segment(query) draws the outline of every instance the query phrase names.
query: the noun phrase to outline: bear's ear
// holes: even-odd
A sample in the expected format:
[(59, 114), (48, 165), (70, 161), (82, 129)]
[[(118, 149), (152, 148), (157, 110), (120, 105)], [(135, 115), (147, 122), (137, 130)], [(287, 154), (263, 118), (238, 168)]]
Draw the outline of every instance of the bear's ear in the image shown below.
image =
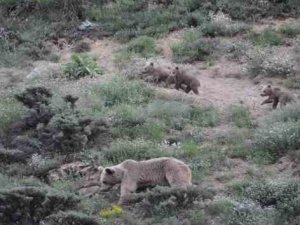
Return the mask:
[(105, 171), (108, 175), (111, 175), (115, 173), (115, 171), (114, 170), (110, 168), (106, 168)]
[(269, 83), (267, 87), (270, 88), (271, 88), (271, 85)]
[(179, 70), (179, 67), (175, 67), (176, 70)]
[(151, 61), (150, 66), (154, 66), (154, 63), (152, 62)]

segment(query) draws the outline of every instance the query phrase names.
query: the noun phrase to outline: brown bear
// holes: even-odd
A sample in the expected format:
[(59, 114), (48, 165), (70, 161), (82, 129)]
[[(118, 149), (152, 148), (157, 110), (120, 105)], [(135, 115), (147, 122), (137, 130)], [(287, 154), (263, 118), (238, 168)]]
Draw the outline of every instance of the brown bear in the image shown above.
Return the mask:
[(125, 204), (124, 197), (129, 194), (133, 193), (139, 188), (152, 185), (166, 185), (177, 186), (182, 188), (187, 189), (188, 186), (192, 185), (191, 180), (192, 175), (190, 170), (188, 166), (184, 163), (174, 158), (164, 157), (141, 161), (137, 161), (129, 159), (117, 165), (105, 168), (102, 173), (100, 178), (101, 186), (101, 191), (106, 191), (110, 189), (117, 184), (121, 184), (121, 194), (119, 202), (121, 204)]
[(159, 67), (155, 68), (153, 63), (152, 61), (149, 65), (145, 66), (144, 70), (143, 72), (148, 74), (151, 75), (152, 75), (154, 82), (157, 84), (161, 82), (166, 82), (171, 73), (169, 66), (168, 69), (170, 70), (166, 70), (164, 69)]
[(293, 102), (294, 100), (291, 95), (285, 92), (281, 91), (281, 89), (279, 88), (272, 88), (272, 86), (271, 85), (267, 85), (267, 86), (263, 88), (261, 96), (264, 97), (264, 96), (268, 96), (269, 97), (260, 104), (262, 105), (270, 103), (273, 103), (273, 109), (276, 109), (278, 105), (279, 102), (280, 104), (280, 106), (284, 106), (288, 103)]
[(175, 87), (178, 91), (182, 86), (182, 84), (185, 84), (187, 86), (185, 90), (186, 93), (188, 93), (192, 90), (194, 93), (198, 95), (199, 94), (198, 89), (200, 87), (200, 83), (198, 79), (195, 77), (190, 75), (183, 71), (179, 70), (179, 69), (177, 66), (172, 72), (175, 78)]

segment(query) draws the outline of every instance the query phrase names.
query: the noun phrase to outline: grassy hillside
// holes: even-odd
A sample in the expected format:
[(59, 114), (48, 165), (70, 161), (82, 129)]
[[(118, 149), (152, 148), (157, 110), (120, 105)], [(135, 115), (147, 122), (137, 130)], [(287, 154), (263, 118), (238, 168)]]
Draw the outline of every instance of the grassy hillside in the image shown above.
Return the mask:
[[(295, 225), (300, 223), (300, 120), (299, 90), (300, 86), (300, 2), (296, 0), (265, 0), (261, 1), (243, 0), (117, 0), (113, 1), (101, 0), (0, 0), (0, 224), (60, 225), (113, 224), (200, 225), (204, 224), (231, 225)], [(188, 164), (192, 172), (194, 185), (186, 191), (177, 188), (163, 187), (149, 187), (127, 197), (130, 204), (123, 206), (116, 205), (121, 191), (116, 187), (107, 193), (99, 192), (100, 167), (118, 164), (126, 159), (143, 160), (164, 156), (177, 158)], [(163, 83), (157, 85), (143, 73), (144, 67), (149, 61), (166, 69), (177, 66), (199, 79), (201, 84), (199, 95), (187, 94)], [(296, 100), (285, 107), (272, 110), (270, 105), (261, 105), (261, 85), (271, 84), (290, 94)]]

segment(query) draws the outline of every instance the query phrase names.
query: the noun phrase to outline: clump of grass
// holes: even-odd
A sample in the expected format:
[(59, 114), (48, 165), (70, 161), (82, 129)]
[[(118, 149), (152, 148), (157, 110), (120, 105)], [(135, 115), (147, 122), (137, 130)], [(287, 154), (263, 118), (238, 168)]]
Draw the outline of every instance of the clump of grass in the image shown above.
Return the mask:
[(105, 72), (103, 70), (99, 68), (95, 59), (94, 59), (90, 56), (86, 54), (73, 54), (71, 58), (71, 62), (68, 63), (63, 66), (65, 76), (69, 79), (80, 79), (80, 78), (88, 76), (93, 77), (97, 75), (101, 75)]
[(11, 97), (5, 97), (0, 99), (0, 116), (1, 120), (0, 121), (0, 134), (8, 129), (11, 124), (21, 119), (21, 117), (26, 111), (22, 104), (18, 102), (18, 101)]
[(154, 38), (146, 36), (141, 36), (137, 38), (130, 41), (127, 45), (127, 46), (125, 50), (130, 53), (135, 54), (141, 57), (148, 58), (153, 56), (157, 54), (158, 52)]
[(252, 41), (254, 45), (263, 47), (278, 46), (282, 44), (283, 42), (281, 37), (275, 30), (269, 29), (265, 29), (265, 30), (259, 33), (252, 32), (249, 36), (249, 39)]
[(300, 89), (300, 77), (290, 77), (286, 79), (285, 83), (284, 83), (286, 87), (293, 89)]
[(111, 81), (101, 84), (94, 90), (100, 94), (98, 95), (103, 96), (106, 106), (111, 106), (120, 104), (124, 103), (129, 104), (139, 104), (148, 103), (154, 96), (153, 90), (148, 86), (144, 82), (135, 80), (129, 80), (124, 77), (114, 77)]
[(300, 35), (300, 21), (297, 21), (297, 22), (281, 26), (279, 30), (282, 34), (288, 37), (293, 38), (297, 36), (298, 35)]
[(254, 127), (254, 123), (251, 116), (249, 109), (247, 107), (240, 105), (233, 105), (228, 108), (227, 116), (226, 116), (228, 121), (235, 124), (235, 126), (239, 127), (240, 128), (252, 128)]
[(218, 41), (214, 40), (204, 39), (202, 38), (200, 33), (196, 31), (191, 31), (193, 32), (188, 32), (184, 35), (183, 40), (179, 43), (175, 45), (172, 46), (173, 57), (173, 61), (179, 63), (190, 63), (196, 61), (202, 61), (206, 60), (211, 56), (218, 45)]
[(215, 108), (211, 107), (193, 107), (190, 112), (190, 118), (191, 124), (202, 127), (212, 127), (216, 126), (219, 122), (220, 120), (220, 116), (218, 112)]
[(199, 154), (200, 150), (200, 146), (196, 143), (192, 141), (187, 141), (189, 142), (184, 142), (181, 147), (180, 151), (181, 153), (179, 154), (183, 157), (187, 158), (191, 158)]
[(127, 140), (118, 140), (112, 143), (109, 149), (108, 149), (104, 151), (104, 155), (105, 159), (114, 164), (120, 163), (128, 159), (139, 160), (145, 160), (158, 157), (164, 156), (168, 156), (169, 154), (168, 152), (164, 151), (157, 145), (153, 142), (142, 139), (136, 139), (131, 141)]

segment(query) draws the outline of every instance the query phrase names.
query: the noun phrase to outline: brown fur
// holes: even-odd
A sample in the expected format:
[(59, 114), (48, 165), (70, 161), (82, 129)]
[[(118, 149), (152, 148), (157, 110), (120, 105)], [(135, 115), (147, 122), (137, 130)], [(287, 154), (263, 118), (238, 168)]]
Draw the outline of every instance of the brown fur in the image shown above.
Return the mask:
[(198, 88), (200, 87), (200, 83), (197, 78), (191, 75), (190, 75), (183, 71), (179, 70), (179, 68), (177, 67), (173, 70), (173, 74), (175, 77), (175, 87), (178, 91), (180, 89), (183, 84), (187, 86), (185, 90), (186, 93), (188, 93), (192, 90), (194, 93), (198, 95), (199, 93)]
[(263, 89), (263, 94), (262, 92), (261, 96), (267, 96), (269, 97), (260, 104), (262, 105), (270, 103), (273, 103), (273, 109), (276, 109), (278, 105), (279, 102), (280, 104), (280, 106), (284, 106), (288, 103), (294, 101), (294, 100), (291, 95), (287, 93), (280, 90), (280, 88), (272, 88), (270, 84)]
[(104, 191), (111, 189), (115, 184), (121, 184), (121, 190), (120, 203), (124, 203), (123, 198), (129, 194), (135, 192), (138, 188), (147, 186), (152, 185), (168, 185), (181, 187), (185, 189), (189, 186), (192, 185), (191, 180), (191, 172), (188, 166), (181, 161), (174, 158), (161, 157), (148, 160), (142, 161), (127, 160), (117, 165), (103, 169), (100, 180), (101, 184), (101, 190)]
[(159, 67), (155, 68), (153, 62), (152, 62), (144, 68), (144, 73), (146, 73), (153, 76), (153, 79), (156, 84), (160, 83), (161, 82), (166, 82), (168, 78), (170, 75), (170, 71), (164, 69)]

